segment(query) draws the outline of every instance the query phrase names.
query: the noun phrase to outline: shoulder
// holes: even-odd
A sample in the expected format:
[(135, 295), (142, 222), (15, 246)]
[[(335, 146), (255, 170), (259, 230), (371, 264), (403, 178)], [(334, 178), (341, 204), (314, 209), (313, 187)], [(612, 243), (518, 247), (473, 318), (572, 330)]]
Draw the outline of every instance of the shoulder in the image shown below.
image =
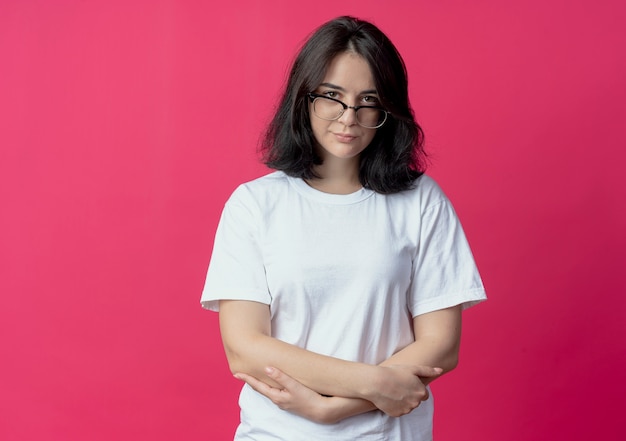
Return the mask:
[(439, 184), (431, 177), (425, 174), (423, 174), (413, 182), (410, 188), (401, 192), (390, 195), (392, 198), (397, 199), (412, 206), (419, 206), (422, 212), (433, 206), (435, 206), (444, 202), (446, 203), (450, 202)]
[(276, 171), (244, 183), (239, 185), (232, 194), (229, 200), (229, 204), (233, 201), (244, 201), (251, 198), (257, 200), (263, 198), (280, 190), (288, 185), (288, 178), (286, 174), (281, 171)]
[(243, 211), (254, 217), (262, 216), (271, 211), (289, 190), (290, 185), (288, 176), (279, 170), (239, 185), (227, 200), (225, 209)]
[(440, 186), (433, 178), (426, 174), (423, 174), (413, 182), (412, 190), (417, 192), (423, 195), (431, 195), (435, 197), (439, 196), (443, 196), (444, 194)]

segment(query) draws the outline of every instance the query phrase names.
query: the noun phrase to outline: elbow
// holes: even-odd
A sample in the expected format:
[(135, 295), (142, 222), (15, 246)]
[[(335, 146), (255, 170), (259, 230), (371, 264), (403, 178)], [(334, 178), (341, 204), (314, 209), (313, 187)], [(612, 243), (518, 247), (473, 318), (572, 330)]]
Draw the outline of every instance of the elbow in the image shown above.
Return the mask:
[(233, 375), (239, 373), (248, 373), (248, 370), (246, 368), (246, 364), (240, 353), (230, 348), (225, 348), (225, 351), (228, 364), (230, 370)]
[(241, 372), (241, 370), (234, 360), (230, 359), (232, 358), (227, 358), (229, 369), (232, 375), (233, 374), (234, 375)]
[(447, 356), (443, 358), (441, 367), (445, 372), (449, 372), (453, 370), (458, 366), (459, 362), (459, 353), (458, 349), (456, 349), (451, 351)]
[(264, 336), (260, 336), (259, 338), (255, 337), (243, 338), (233, 341), (225, 342), (224, 347), (225, 353), (230, 371), (234, 374), (241, 373), (259, 377), (259, 371), (263, 369), (267, 363), (266, 354), (263, 353), (262, 348), (264, 347), (263, 342)]
[(449, 372), (453, 370), (458, 366), (459, 360), (458, 354), (453, 354), (455, 355), (450, 356), (448, 360), (447, 359), (444, 368), (443, 366), (444, 371)]
[(451, 341), (449, 341), (448, 344), (442, 346), (443, 352), (442, 350), (441, 356), (442, 365), (440, 366), (445, 372), (449, 372), (456, 369), (459, 363), (460, 343), (460, 337)]

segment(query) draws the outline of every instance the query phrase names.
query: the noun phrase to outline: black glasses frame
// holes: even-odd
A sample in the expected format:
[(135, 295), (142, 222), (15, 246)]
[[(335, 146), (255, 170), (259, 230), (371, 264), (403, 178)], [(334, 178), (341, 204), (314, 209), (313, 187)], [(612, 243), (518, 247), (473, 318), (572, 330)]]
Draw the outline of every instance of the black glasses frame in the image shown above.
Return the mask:
[(346, 110), (351, 109), (355, 110), (356, 114), (360, 108), (369, 108), (376, 109), (382, 111), (385, 115), (381, 123), (373, 127), (364, 126), (359, 122), (358, 117), (358, 113), (356, 119), (358, 124), (366, 128), (380, 128), (386, 121), (390, 113), (383, 108), (379, 106), (350, 106), (339, 100), (334, 98), (328, 97), (324, 95), (313, 93), (309, 93), (307, 94), (312, 104), (316, 99), (320, 98), (336, 102), (340, 104), (344, 109), (339, 113), (337, 117), (331, 119), (323, 118), (316, 114), (315, 115), (322, 119), (329, 121), (333, 121), (339, 119), (343, 115)]

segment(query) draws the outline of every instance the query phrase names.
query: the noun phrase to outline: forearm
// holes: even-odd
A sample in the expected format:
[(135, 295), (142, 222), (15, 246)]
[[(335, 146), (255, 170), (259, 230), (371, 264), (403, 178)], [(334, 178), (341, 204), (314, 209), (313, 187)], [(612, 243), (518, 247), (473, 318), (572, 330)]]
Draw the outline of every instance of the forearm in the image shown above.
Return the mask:
[[(454, 307), (414, 319), (414, 324), (416, 337), (415, 341), (396, 353), (380, 364), (381, 366), (404, 365), (410, 365), (429, 366), (441, 368), (444, 373), (451, 371), (457, 366), (460, 345), (461, 317), (460, 307)], [(434, 317), (439, 321), (446, 320), (444, 328), (438, 330), (429, 323)], [(430, 377), (421, 379), (426, 384), (439, 377)]]
[[(424, 335), (417, 340), (407, 346), (380, 364), (380, 366), (396, 366), (400, 365), (417, 366), (428, 366), (442, 369), (441, 375), (452, 370), (456, 367), (458, 360), (458, 352), (459, 348), (458, 339), (454, 338), (441, 338), (440, 336)], [(335, 397), (327, 401), (324, 414), (329, 422), (333, 423), (349, 417), (377, 409), (372, 402), (360, 399)], [(440, 376), (439, 375), (420, 376), (421, 381), (425, 386)]]
[(323, 395), (362, 398), (366, 396), (366, 383), (365, 379), (372, 375), (373, 367), (365, 364), (348, 361), (315, 353), (287, 343), (272, 337), (263, 335), (258, 335), (248, 339), (245, 344), (230, 346), (226, 349), (230, 367), (233, 373), (240, 372), (248, 374), (260, 379), (272, 381), (266, 376), (265, 367), (272, 366), (278, 368), (304, 385)]
[[(312, 390), (325, 395), (358, 398), (367, 398), (372, 378), (376, 373), (377, 367), (318, 354), (271, 337), (267, 319), (259, 315), (264, 313), (262, 308), (249, 302), (220, 302), (220, 323), (223, 341), (230, 368), (233, 373), (244, 373), (262, 380), (275, 387), (278, 385), (265, 374), (265, 368), (269, 366), (276, 367)], [(241, 324), (241, 317), (246, 317), (246, 325)], [(255, 319), (263, 324), (256, 324)]]
[(368, 412), (378, 410), (372, 402), (366, 400), (355, 398), (331, 397), (324, 400), (326, 401), (323, 412), (324, 417), (320, 422), (327, 424), (335, 424), (347, 418)]
[[(235, 372), (242, 372), (254, 378), (242, 378), (262, 393), (277, 399), (276, 404), (282, 403), (286, 396), (292, 397), (295, 383), (287, 383), (284, 377), (277, 377), (279, 370), (290, 377), (296, 383), (308, 389), (310, 394), (305, 406), (296, 411), (311, 420), (327, 424), (332, 424), (349, 417), (379, 409), (392, 416), (400, 416), (409, 412), (429, 395), (426, 391), (424, 396), (420, 390), (425, 391), (424, 386), (431, 378), (441, 375), (441, 369), (425, 366), (415, 365), (420, 358), (426, 359), (428, 353), (432, 357), (436, 345), (415, 344), (407, 347), (383, 363), (384, 366), (372, 366), (349, 362), (313, 353), (269, 337), (255, 338), (243, 358), (230, 353), (231, 369)], [(362, 372), (363, 378), (372, 385), (370, 389), (364, 388), (363, 397), (357, 397), (350, 391), (358, 389), (357, 372)], [(411, 383), (402, 382), (403, 386), (398, 387), (398, 375), (411, 378)], [(360, 369), (364, 367), (373, 369), (370, 377), (370, 372)], [(272, 394), (268, 393), (267, 384), (273, 388)], [(349, 378), (353, 383), (343, 380), (343, 376)], [(264, 366), (273, 366), (276, 368), (267, 370)], [(331, 397), (323, 397), (318, 393), (322, 390), (326, 390), (320, 393)], [(295, 373), (286, 373), (287, 368)], [(434, 357), (441, 361), (443, 357)], [(384, 390), (388, 395), (379, 392)]]
[[(379, 365), (382, 366), (406, 365), (415, 366), (424, 366), (437, 367), (443, 370), (442, 374), (453, 370), (458, 362), (458, 352), (459, 346), (457, 340), (447, 340), (442, 342), (440, 338), (429, 336), (424, 336), (396, 353)], [(371, 402), (366, 400), (355, 398), (332, 397), (326, 401), (326, 407), (323, 413), (326, 417), (326, 422), (335, 423), (349, 417), (379, 409)], [(427, 385), (440, 375), (419, 377), (423, 384)]]
[(256, 391), (268, 398), (276, 405), (283, 410), (288, 411), (320, 424), (334, 424), (346, 418), (373, 410), (375, 406), (370, 402), (356, 398), (326, 397), (321, 395), (300, 383), (277, 368), (266, 369), (267, 376), (280, 387), (271, 387), (267, 381), (262, 381), (249, 375), (240, 373), (236, 374), (237, 378), (244, 381)]
[(438, 367), (442, 368), (444, 372), (448, 372), (454, 369), (458, 362), (458, 345), (443, 345), (436, 339), (419, 339), (404, 348), (396, 353), (388, 359), (381, 363), (381, 366), (386, 366), (402, 364), (420, 365)]
[[(412, 365), (437, 367), (442, 369), (442, 375), (454, 369), (458, 362), (458, 351), (450, 348), (442, 348), (434, 342), (415, 341), (379, 365), (383, 366), (404, 365)], [(420, 377), (421, 381), (426, 385), (440, 376), (434, 377)]]
[[(405, 350), (387, 365), (379, 366), (343, 360), (309, 351), (282, 341), (271, 336), (271, 322), (267, 305), (246, 301), (221, 301), (220, 306), (220, 329), (230, 367), (233, 373), (243, 373), (262, 381), (279, 390), (282, 388), (267, 375), (266, 368), (271, 367), (277, 368), (304, 386), (317, 393), (334, 397), (357, 398), (369, 401), (379, 409), (392, 416), (399, 416), (407, 413), (419, 405), (428, 395), (420, 378), (439, 375), (442, 371), (419, 364), (416, 356), (410, 357), (413, 350)], [(367, 403), (354, 403), (340, 402), (340, 416), (362, 413)]]

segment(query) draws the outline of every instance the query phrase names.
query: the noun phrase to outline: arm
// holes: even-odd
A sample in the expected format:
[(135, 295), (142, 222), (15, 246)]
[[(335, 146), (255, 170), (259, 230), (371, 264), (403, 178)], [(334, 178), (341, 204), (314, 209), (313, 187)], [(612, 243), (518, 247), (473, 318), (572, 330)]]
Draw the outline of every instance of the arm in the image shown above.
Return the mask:
[(246, 301), (220, 301), (220, 328), (227, 358), (232, 372), (245, 374), (264, 381), (274, 388), (282, 389), (278, 383), (266, 376), (264, 369), (269, 365), (277, 368), (308, 388), (321, 394), (337, 397), (355, 398), (370, 401), (378, 408), (391, 415), (398, 416), (409, 412), (427, 397), (427, 392), (418, 376), (437, 375), (438, 371), (433, 368), (419, 367), (412, 365), (403, 365), (375, 366), (343, 360), (314, 353), (271, 337), (269, 306), (261, 303)]
[[(379, 365), (382, 366), (436, 366), (440, 371), (435, 374), (428, 372), (417, 374), (423, 385), (427, 385), (444, 374), (454, 369), (458, 363), (462, 322), (462, 305), (452, 307), (416, 316), (413, 321), (415, 341), (396, 353)], [(335, 419), (340, 420), (347, 417), (372, 410), (373, 404), (367, 401), (341, 399), (336, 402), (325, 402), (331, 420)], [(427, 391), (424, 400), (428, 399)]]
[[(279, 385), (276, 389), (248, 375), (237, 375), (237, 377), (245, 381), (260, 393), (269, 398), (281, 408), (298, 414), (316, 422), (328, 424), (335, 423), (345, 418), (377, 409), (372, 402), (361, 399), (337, 397), (323, 397), (277, 369), (266, 369), (263, 381), (268, 382), (272, 380)], [(385, 361), (380, 365), (412, 364), (444, 366), (442, 371), (447, 372), (457, 366), (461, 324), (461, 307), (457, 306), (419, 316), (414, 319), (416, 341)], [(424, 385), (439, 377), (441, 373), (435, 373), (426, 370), (419, 376)]]
[[(416, 316), (413, 321), (415, 341), (393, 355), (378, 366), (385, 367), (404, 367), (437, 366), (439, 370), (436, 374), (426, 371), (422, 374), (416, 374), (424, 387), (442, 375), (452, 370), (457, 366), (460, 344), (462, 317), (462, 308), (460, 304), (456, 306)], [(366, 412), (374, 408), (372, 403), (364, 400), (346, 399), (339, 396), (337, 400), (325, 402), (326, 417), (333, 421), (338, 421), (347, 417)], [(422, 401), (429, 398), (427, 390)]]
[[(263, 381), (245, 374), (235, 374), (235, 377), (245, 382), (258, 392), (268, 398), (281, 409), (294, 413), (315, 422), (323, 424), (333, 424), (349, 417), (377, 409), (371, 402), (359, 398), (325, 397), (303, 385), (276, 368), (266, 368), (266, 376)], [(268, 385), (268, 378), (278, 384), (277, 388)]]
[[(462, 319), (462, 305), (452, 307), (431, 312), (414, 317), (413, 322), (415, 341), (396, 353), (391, 357), (383, 362), (380, 366), (401, 365), (411, 365), (438, 366), (446, 373), (452, 370), (457, 366), (461, 335)], [(438, 377), (423, 378), (424, 384), (428, 384)]]

